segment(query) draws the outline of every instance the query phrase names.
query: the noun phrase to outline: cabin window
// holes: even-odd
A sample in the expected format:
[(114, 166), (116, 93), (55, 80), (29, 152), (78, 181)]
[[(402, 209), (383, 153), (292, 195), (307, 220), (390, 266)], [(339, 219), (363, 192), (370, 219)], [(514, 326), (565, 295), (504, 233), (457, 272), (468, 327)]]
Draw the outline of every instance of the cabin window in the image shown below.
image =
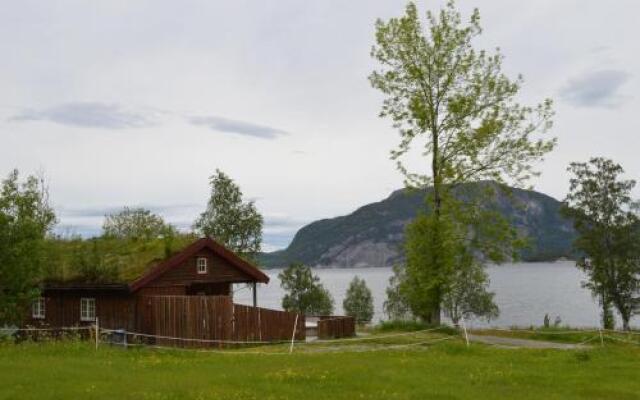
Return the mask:
[(95, 298), (81, 298), (80, 303), (80, 321), (95, 321)]
[(44, 319), (45, 317), (45, 298), (41, 297), (37, 299), (32, 303), (32, 318), (35, 319)]
[(197, 258), (197, 270), (198, 274), (206, 274), (207, 272), (207, 259), (204, 257), (201, 257)]

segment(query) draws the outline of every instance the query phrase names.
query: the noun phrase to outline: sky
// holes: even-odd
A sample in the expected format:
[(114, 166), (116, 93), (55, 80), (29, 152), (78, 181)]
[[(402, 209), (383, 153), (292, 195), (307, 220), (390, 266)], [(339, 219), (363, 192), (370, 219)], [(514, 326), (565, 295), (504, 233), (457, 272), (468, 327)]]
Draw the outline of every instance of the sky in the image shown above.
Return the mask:
[[(264, 250), (284, 248), (299, 228), (312, 221), (350, 213), (362, 205), (383, 199), (404, 184), (388, 154), (400, 141), (390, 122), (378, 117), (383, 96), (370, 87), (367, 77), (377, 66), (369, 54), (374, 38), (374, 20), (402, 15), (405, 1), (288, 1), (284, 0), (226, 1), (117, 1), (0, 1), (0, 176), (5, 176), (16, 167), (24, 174), (42, 173), (49, 183), (51, 200), (59, 218), (57, 232), (89, 236), (99, 234), (104, 215), (126, 206), (145, 206), (182, 229), (188, 229), (205, 206), (209, 195), (208, 177), (220, 168), (233, 178), (265, 217)], [(638, 48), (640, 1), (543, 0), (524, 2), (507, 0), (459, 1), (464, 17), (479, 6), (483, 33), (473, 45), (490, 50), (499, 46), (505, 57), (504, 72), (513, 77), (523, 73), (525, 80), (519, 99), (529, 105), (552, 97), (556, 114), (551, 135), (558, 138), (558, 147), (538, 166), (542, 176), (531, 182), (536, 189), (561, 200), (568, 189), (567, 164), (597, 156), (611, 157), (622, 165), (631, 179), (640, 174), (638, 147), (640, 99), (640, 53)], [(420, 13), (441, 8), (443, 1), (418, 1)]]

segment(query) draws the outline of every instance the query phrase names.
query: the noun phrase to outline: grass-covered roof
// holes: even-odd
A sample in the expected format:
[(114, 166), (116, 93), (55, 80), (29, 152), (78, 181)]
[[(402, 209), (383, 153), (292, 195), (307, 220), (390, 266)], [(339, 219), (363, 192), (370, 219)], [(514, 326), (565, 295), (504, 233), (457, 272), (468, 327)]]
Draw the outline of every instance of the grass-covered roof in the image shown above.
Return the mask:
[(160, 238), (148, 240), (136, 240), (100, 237), (89, 239), (64, 239), (56, 238), (49, 241), (49, 249), (42, 280), (50, 282), (79, 282), (128, 283), (143, 275), (159, 262), (182, 250), (197, 238), (193, 235), (178, 234), (169, 238)]

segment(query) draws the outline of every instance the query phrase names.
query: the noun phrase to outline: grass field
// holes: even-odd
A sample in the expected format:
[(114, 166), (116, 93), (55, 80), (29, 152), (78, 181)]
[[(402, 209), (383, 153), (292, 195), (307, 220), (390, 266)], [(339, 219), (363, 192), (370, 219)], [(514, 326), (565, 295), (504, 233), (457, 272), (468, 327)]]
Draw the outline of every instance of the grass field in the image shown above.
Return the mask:
[(468, 349), (460, 340), (456, 339), (428, 346), (416, 346), (399, 350), (278, 354), (223, 354), (176, 350), (122, 349), (105, 345), (96, 351), (88, 342), (65, 342), (6, 344), (0, 345), (0, 399), (340, 399), (640, 399), (640, 346), (620, 344), (577, 351), (506, 349), (473, 344)]

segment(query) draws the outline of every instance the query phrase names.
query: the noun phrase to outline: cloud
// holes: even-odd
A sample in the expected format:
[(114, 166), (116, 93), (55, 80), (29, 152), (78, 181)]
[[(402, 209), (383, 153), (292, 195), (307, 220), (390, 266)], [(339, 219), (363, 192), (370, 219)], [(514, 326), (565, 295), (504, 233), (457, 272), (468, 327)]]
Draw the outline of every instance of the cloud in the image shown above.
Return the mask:
[(26, 110), (10, 118), (10, 121), (22, 122), (39, 121), (48, 121), (63, 125), (93, 128), (110, 129), (140, 128), (155, 125), (155, 122), (149, 113), (136, 112), (125, 109), (121, 105), (96, 102), (72, 102), (38, 110)]
[(619, 89), (629, 80), (631, 76), (628, 72), (619, 70), (601, 70), (587, 73), (579, 77), (569, 80), (565, 86), (560, 91), (560, 95), (562, 99), (575, 106), (588, 107), (598, 107), (615, 108), (622, 104), (628, 97), (618, 94)]
[(267, 126), (250, 123), (248, 122), (235, 120), (212, 116), (194, 116), (187, 119), (192, 125), (201, 126), (205, 126), (213, 130), (222, 132), (231, 133), (267, 139), (274, 139), (280, 136), (289, 134), (287, 132), (279, 129)]

